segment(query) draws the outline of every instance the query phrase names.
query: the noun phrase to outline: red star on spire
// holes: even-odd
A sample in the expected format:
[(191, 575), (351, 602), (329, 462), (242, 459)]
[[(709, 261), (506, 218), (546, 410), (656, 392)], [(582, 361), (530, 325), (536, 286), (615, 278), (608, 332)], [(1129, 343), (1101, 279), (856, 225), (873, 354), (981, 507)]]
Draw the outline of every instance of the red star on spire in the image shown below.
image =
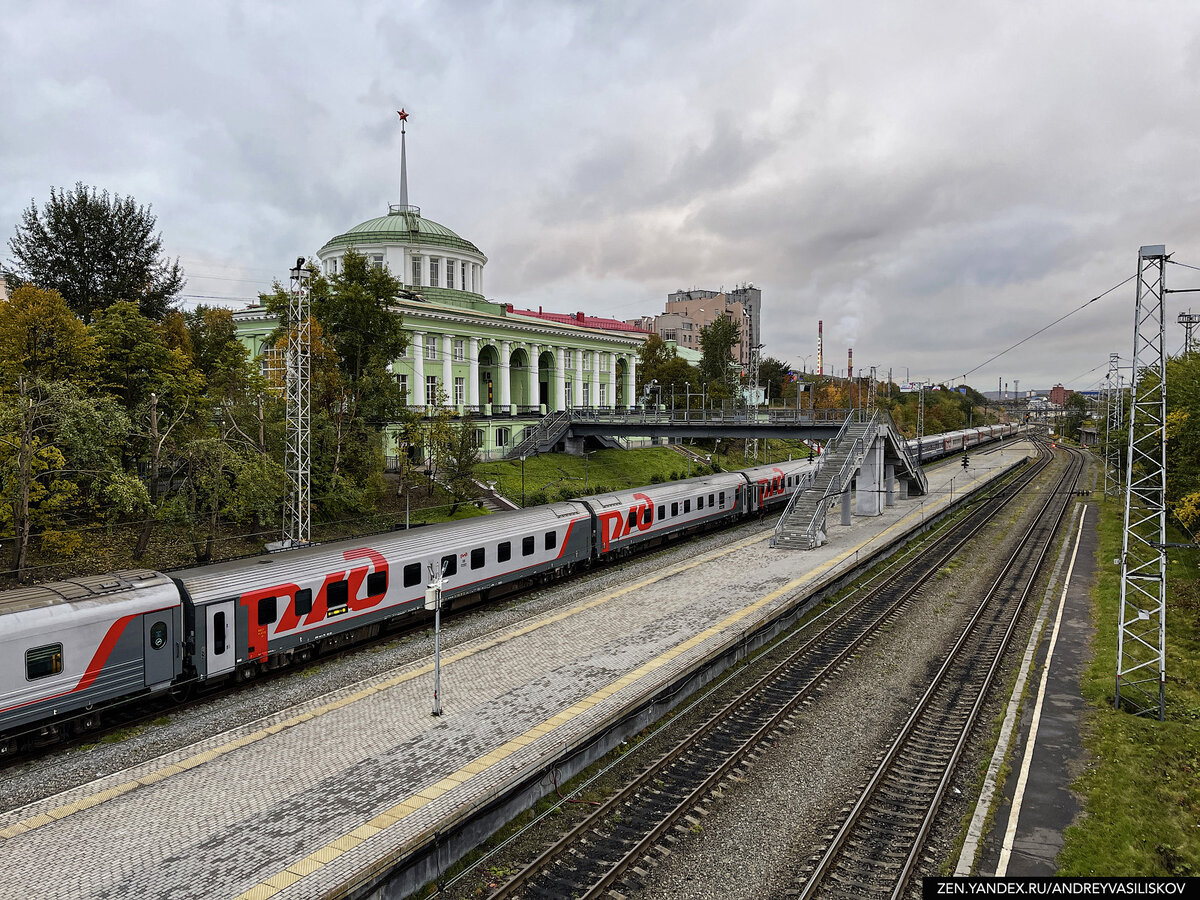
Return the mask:
[(398, 116), (402, 122), (406, 122), (408, 115), (406, 111), (403, 109), (398, 112)]

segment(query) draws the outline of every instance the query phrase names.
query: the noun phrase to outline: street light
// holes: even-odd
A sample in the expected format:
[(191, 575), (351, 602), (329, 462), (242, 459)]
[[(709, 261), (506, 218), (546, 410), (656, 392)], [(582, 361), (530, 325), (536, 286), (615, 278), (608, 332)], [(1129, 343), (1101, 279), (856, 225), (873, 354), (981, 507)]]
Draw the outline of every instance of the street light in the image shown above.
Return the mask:
[(522, 488), (521, 499), (521, 507), (524, 508), (525, 504), (525, 467), (526, 455), (522, 454), (520, 457), (521, 465)]

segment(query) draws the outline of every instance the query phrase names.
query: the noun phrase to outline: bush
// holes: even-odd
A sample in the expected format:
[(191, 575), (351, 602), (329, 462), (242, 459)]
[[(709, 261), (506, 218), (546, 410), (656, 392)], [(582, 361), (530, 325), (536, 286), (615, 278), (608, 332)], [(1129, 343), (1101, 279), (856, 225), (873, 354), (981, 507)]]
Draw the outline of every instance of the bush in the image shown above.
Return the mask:
[(610, 493), (610, 489), (607, 485), (599, 484), (592, 487), (592, 493), (599, 495), (600, 494)]
[(559, 488), (557, 495), (557, 499), (561, 501), (567, 501), (573, 499), (577, 494), (574, 489), (567, 487)]
[(526, 506), (533, 506), (544, 505), (549, 501), (545, 491), (537, 491), (527, 495), (526, 500)]
[(680, 478), (680, 473), (676, 471), (672, 471), (669, 476), (669, 480), (674, 481), (678, 481)]
[(651, 483), (656, 484), (663, 483), (664, 478), (660, 473), (656, 473), (651, 476)]
[(723, 470), (720, 464), (714, 461), (711, 465), (711, 471), (714, 473), (719, 473), (723, 471)]

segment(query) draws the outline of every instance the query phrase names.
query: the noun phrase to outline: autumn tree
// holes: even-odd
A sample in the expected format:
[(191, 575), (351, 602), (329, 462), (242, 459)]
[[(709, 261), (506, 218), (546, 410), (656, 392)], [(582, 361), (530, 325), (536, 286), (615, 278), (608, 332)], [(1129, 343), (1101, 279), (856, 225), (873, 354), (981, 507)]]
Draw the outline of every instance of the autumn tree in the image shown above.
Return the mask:
[(26, 285), (16, 289), (10, 298), (0, 301), (0, 382), (6, 385), (14, 384), (17, 377), (22, 376), (34, 381), (67, 380), (86, 388), (92, 379), (96, 358), (95, 341), (85, 325), (73, 314), (59, 292)]
[(475, 468), (481, 459), (474, 421), (468, 416), (444, 430), (440, 451), (443, 479), (454, 501), (451, 516), (456, 512), (461, 503), (474, 499), (478, 492), (475, 480)]
[(132, 197), (111, 196), (77, 182), (74, 189), (51, 189), (49, 200), (40, 211), (32, 199), (8, 245), (18, 268), (9, 278), (11, 288), (25, 282), (60, 292), (71, 309), (87, 324), (116, 301), (131, 301), (148, 319), (161, 319), (175, 302), (186, 281), (178, 262), (162, 257), (162, 236), (154, 231), (157, 220), (148, 207), (138, 205)]

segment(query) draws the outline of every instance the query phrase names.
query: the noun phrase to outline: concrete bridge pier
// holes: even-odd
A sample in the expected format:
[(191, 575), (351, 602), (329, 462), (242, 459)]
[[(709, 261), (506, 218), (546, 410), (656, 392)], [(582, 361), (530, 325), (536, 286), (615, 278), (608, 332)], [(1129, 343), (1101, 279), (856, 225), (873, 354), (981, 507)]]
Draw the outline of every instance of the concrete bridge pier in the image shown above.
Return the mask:
[(880, 436), (874, 440), (864, 456), (855, 482), (858, 486), (855, 511), (858, 515), (877, 516), (882, 514), (882, 505), (881, 496), (883, 489), (884, 461), (884, 439)]
[(884, 470), (885, 488), (885, 505), (890, 508), (895, 506), (895, 468), (894, 464), (885, 464)]
[(841, 497), (841, 519), (840, 524), (848, 527), (851, 523), (851, 512), (852, 508), (851, 499), (851, 484), (848, 482), (843, 491)]
[(905, 478), (901, 478), (899, 481), (899, 499), (903, 500), (907, 500), (909, 496), (909, 480)]

